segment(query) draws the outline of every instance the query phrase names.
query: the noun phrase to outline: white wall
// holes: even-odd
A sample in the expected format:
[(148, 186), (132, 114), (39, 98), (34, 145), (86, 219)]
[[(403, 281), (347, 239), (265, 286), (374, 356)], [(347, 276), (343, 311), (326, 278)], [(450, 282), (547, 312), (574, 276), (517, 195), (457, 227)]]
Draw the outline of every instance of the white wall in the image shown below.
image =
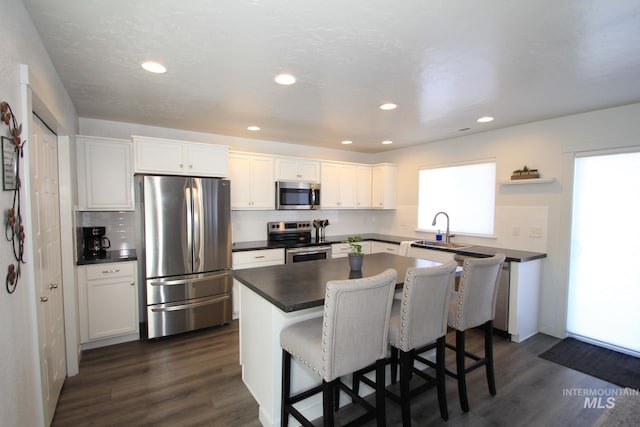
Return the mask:
[[(35, 307), (35, 292), (33, 280), (25, 274), (14, 294), (10, 295), (6, 292), (3, 285), (0, 289), (0, 363), (0, 412), (2, 419), (0, 424), (10, 426), (36, 426), (42, 424), (39, 369)], [(19, 73), (19, 64), (27, 64), (30, 70), (31, 86), (58, 121), (73, 135), (77, 128), (77, 118), (72, 103), (63, 87), (21, 2), (17, 0), (0, 0), (0, 100), (9, 102), (20, 123), (24, 123), (29, 119), (22, 114), (21, 88)], [(0, 240), (0, 276), (3, 284), (8, 265), (13, 258), (9, 243)], [(0, 207), (3, 212), (12, 205), (12, 192), (0, 192)], [(6, 127), (3, 123), (0, 127), (0, 133), (6, 136)]]
[[(490, 158), (497, 159), (497, 180), (507, 180), (512, 171), (525, 165), (539, 169), (544, 177), (555, 177), (554, 183), (522, 186), (497, 186), (496, 201), (496, 240), (459, 237), (453, 241), (465, 241), (483, 245), (546, 252), (548, 256), (544, 263), (541, 303), (540, 331), (559, 337), (565, 336), (568, 277), (573, 159), (575, 152), (637, 146), (640, 150), (640, 104), (626, 106), (527, 124), (393, 151), (375, 156), (375, 161), (385, 161), (399, 164), (398, 211), (380, 214), (378, 222), (383, 233), (417, 236), (413, 231), (416, 224), (418, 171), (422, 167)], [(540, 227), (543, 232), (542, 238), (529, 237), (531, 227)], [(520, 227), (520, 236), (512, 236), (514, 227)], [(452, 227), (455, 231), (455, 218), (451, 218)]]

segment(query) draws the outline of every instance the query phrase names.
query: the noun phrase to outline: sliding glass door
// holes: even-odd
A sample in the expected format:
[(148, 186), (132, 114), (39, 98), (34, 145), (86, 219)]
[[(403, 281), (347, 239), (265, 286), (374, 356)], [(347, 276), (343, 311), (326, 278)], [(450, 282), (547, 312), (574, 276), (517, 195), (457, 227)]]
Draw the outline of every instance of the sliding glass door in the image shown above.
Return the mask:
[(567, 327), (569, 333), (634, 354), (640, 354), (640, 152), (583, 156), (576, 158), (575, 165), (569, 288), (569, 301)]

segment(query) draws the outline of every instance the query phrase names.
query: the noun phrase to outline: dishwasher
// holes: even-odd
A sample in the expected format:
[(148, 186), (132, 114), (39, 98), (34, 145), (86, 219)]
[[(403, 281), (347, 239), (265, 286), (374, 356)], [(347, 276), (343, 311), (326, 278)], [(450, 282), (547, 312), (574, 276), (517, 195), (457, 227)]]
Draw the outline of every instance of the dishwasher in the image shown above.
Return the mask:
[[(505, 261), (503, 265), (498, 286), (499, 286), (497, 297), (494, 324), (494, 329), (495, 329), (502, 334), (508, 334), (509, 302), (510, 276), (510, 262)], [(465, 256), (456, 254), (453, 259), (461, 266), (463, 265), (465, 259), (478, 257)], [(457, 290), (460, 278), (456, 276), (456, 281), (455, 285)]]

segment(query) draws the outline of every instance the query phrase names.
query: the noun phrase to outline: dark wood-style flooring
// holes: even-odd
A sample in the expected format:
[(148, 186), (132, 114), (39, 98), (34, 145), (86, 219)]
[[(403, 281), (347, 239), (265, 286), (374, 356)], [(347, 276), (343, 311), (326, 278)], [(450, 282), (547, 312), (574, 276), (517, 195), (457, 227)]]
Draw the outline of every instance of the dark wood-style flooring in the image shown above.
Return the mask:
[[(153, 341), (138, 341), (83, 352), (79, 375), (66, 379), (53, 420), (53, 426), (245, 426), (249, 427), (260, 426), (258, 419), (258, 405), (242, 382), (238, 351), (238, 321), (227, 326), (209, 329)], [(495, 336), (494, 347), (496, 370), (497, 395), (493, 398), (488, 392), (484, 370), (477, 370), (469, 375), (468, 384), (471, 411), (465, 414), (460, 411), (455, 380), (447, 377), (447, 393), (450, 418), (447, 423), (440, 419), (435, 388), (412, 400), (412, 419), (415, 426), (591, 426), (606, 408), (585, 408), (585, 397), (564, 395), (566, 389), (610, 389), (619, 387), (542, 359), (537, 356), (557, 342), (555, 338), (540, 334), (519, 345)], [(389, 426), (401, 426), (398, 406), (387, 399), (387, 418)], [(468, 338), (468, 348), (473, 351), (482, 348), (482, 334), (471, 331)], [(448, 351), (447, 362), (453, 362), (453, 353)], [(447, 340), (453, 342), (453, 334)]]

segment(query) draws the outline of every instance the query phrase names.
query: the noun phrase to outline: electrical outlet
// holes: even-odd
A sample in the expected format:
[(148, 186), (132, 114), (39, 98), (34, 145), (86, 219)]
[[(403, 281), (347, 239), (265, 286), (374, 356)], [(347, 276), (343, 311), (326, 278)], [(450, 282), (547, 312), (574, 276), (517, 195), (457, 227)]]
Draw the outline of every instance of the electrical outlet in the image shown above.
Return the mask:
[(540, 227), (531, 227), (530, 230), (530, 234), (529, 232), (530, 237), (537, 238), (542, 238), (543, 236), (542, 228)]

